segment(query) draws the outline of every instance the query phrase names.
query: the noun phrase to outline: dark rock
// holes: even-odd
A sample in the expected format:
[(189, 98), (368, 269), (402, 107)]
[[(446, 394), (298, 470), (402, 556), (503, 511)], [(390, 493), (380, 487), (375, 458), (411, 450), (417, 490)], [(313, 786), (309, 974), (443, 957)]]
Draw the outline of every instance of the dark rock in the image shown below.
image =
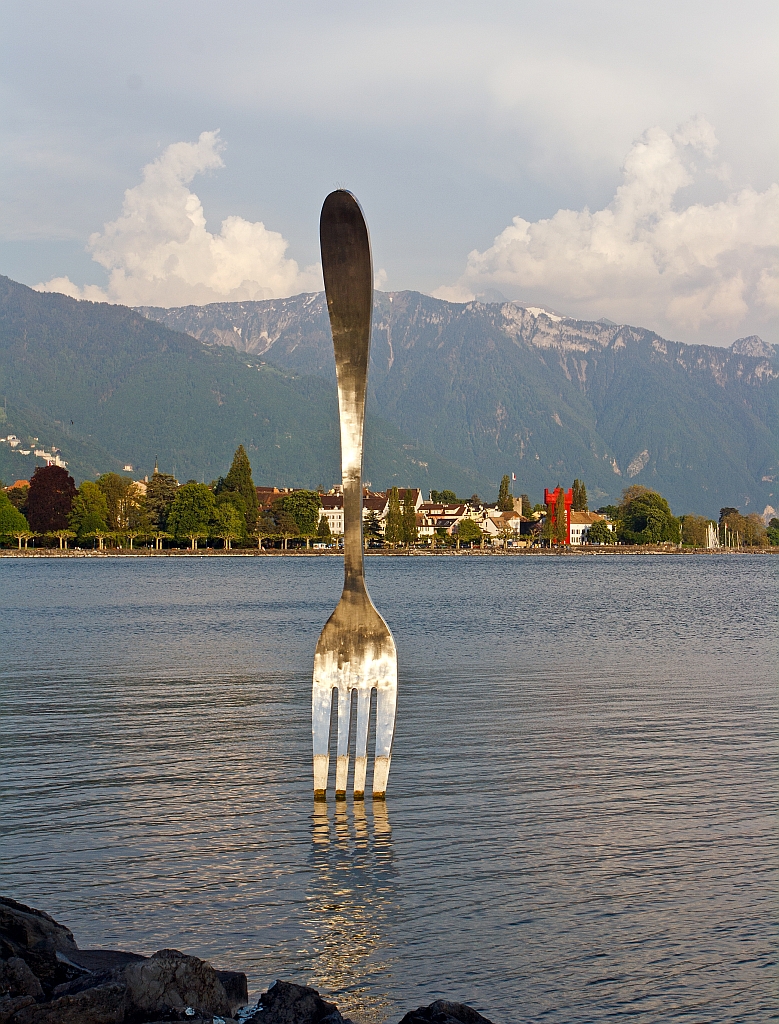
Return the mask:
[(36, 1002), (32, 996), (12, 996), (10, 995), (0, 996), (0, 1024), (8, 1024), (17, 1011)]
[[(131, 963), (146, 960), (144, 955), (123, 951), (96, 949), (98, 950), (84, 950), (78, 949), (74, 951), (69, 951), (66, 958), (69, 963), (91, 972), (99, 972), (113, 970)], [(60, 960), (65, 959), (61, 953)]]
[(170, 1013), (183, 1014), (187, 1008), (195, 1009), (195, 1015), (230, 1017), (233, 1008), (223, 985), (213, 967), (206, 962), (172, 949), (157, 951), (150, 959), (128, 965), (120, 970), (125, 984), (128, 1008), (127, 1021), (148, 1021)]
[(335, 1005), (323, 999), (314, 988), (278, 980), (260, 997), (260, 1009), (245, 1024), (352, 1024), (343, 1017)]
[(83, 971), (59, 959), (66, 953), (74, 952), (76, 945), (72, 933), (48, 915), (9, 898), (0, 897), (0, 957), (5, 960), (20, 958), (25, 962), (42, 986), (44, 996), (49, 996), (55, 987), (77, 977)]
[(0, 1024), (137, 1024), (158, 1020), (212, 1021), (215, 1016), (230, 1021), (234, 1012), (249, 1000), (246, 974), (229, 971), (217, 972), (209, 963), (174, 950), (160, 950), (151, 957), (116, 950), (79, 950), (71, 932), (45, 913), (0, 896)]
[(44, 992), (39, 980), (25, 961), (19, 957), (12, 957), (7, 960), (0, 960), (0, 996), (17, 997), (28, 996), (37, 1001), (44, 998)]
[(110, 983), (89, 988), (76, 994), (62, 996), (46, 1002), (33, 1004), (19, 1010), (10, 1018), (11, 1024), (122, 1024), (125, 1020), (125, 986), (118, 983)]
[(398, 1024), (492, 1024), (489, 1020), (481, 1015), (471, 1007), (464, 1004), (442, 1000), (438, 1000), (427, 1006), (408, 1012)]
[(0, 897), (0, 936), (20, 948), (55, 953), (59, 951), (66, 952), (77, 948), (72, 932), (58, 923), (47, 914), (5, 897)]
[(236, 971), (225, 971), (217, 970), (216, 973), (224, 988), (228, 998), (231, 1008), (231, 1012), (235, 1012), (238, 1009), (247, 1005), (249, 1000), (248, 991), (248, 980), (245, 973)]

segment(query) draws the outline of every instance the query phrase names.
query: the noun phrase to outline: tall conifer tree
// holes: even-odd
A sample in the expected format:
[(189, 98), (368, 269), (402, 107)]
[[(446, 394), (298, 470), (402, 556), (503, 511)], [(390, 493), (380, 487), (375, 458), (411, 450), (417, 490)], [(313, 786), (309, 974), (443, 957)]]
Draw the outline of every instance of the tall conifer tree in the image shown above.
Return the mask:
[(416, 542), (418, 538), (418, 534), (416, 522), (416, 509), (412, 490), (407, 488), (404, 495), (403, 508), (403, 539), (406, 544), (411, 544)]
[(258, 515), (258, 502), (256, 490), (252, 477), (251, 465), (242, 443), (235, 453), (230, 470), (224, 480), (224, 490), (239, 494), (243, 500), (246, 523), (249, 531), (253, 530), (256, 524)]
[(510, 479), (508, 475), (504, 475), (501, 480), (497, 504), (500, 511), (512, 511), (514, 507), (513, 503), (513, 499), (510, 493)]
[(572, 488), (573, 495), (572, 508), (575, 511), (587, 511), (588, 507), (588, 500), (586, 487), (583, 481), (575, 478)]
[(554, 528), (554, 538), (558, 543), (565, 544), (567, 540), (568, 533), (567, 528), (567, 520), (565, 502), (565, 492), (560, 488), (555, 504), (554, 515), (555, 519)]
[(398, 489), (395, 485), (391, 490), (389, 495), (387, 516), (385, 530), (385, 539), (388, 543), (397, 544), (403, 540), (403, 518), (400, 506), (400, 502)]

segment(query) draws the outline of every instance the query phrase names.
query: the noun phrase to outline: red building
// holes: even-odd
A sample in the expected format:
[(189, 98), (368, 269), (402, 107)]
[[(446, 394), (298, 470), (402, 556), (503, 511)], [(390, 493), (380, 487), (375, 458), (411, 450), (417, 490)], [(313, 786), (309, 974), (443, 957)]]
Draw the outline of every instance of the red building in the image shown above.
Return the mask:
[[(545, 488), (544, 495), (544, 501), (548, 509), (552, 525), (556, 525), (556, 504), (562, 489), (558, 486), (553, 492)], [(566, 538), (565, 543), (570, 545), (571, 541), (571, 532), (570, 528), (573, 497), (573, 488), (564, 493), (566, 528)]]

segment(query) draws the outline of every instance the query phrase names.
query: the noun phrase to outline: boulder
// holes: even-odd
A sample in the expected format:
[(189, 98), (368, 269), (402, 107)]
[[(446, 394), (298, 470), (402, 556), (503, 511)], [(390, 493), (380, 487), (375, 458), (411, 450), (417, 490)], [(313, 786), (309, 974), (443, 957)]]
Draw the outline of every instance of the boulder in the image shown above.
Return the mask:
[(39, 980), (25, 961), (19, 957), (12, 957), (7, 960), (0, 960), (0, 996), (19, 997), (29, 996), (36, 1001), (44, 998), (44, 992)]
[(248, 1002), (247, 977), (242, 972), (216, 971), (209, 963), (172, 949), (161, 950), (149, 957), (117, 950), (79, 950), (71, 932), (45, 913), (0, 896), (0, 1024), (140, 1024), (160, 1020), (213, 1021), (215, 1016), (230, 1022), (233, 1013)]
[(125, 1024), (125, 986), (120, 983), (109, 983), (88, 988), (78, 993), (65, 995), (45, 1002), (34, 1003), (16, 1011), (9, 1020), (11, 1024)]
[(258, 1010), (244, 1024), (353, 1024), (347, 1019), (343, 1018), (335, 1005), (323, 999), (314, 988), (278, 980), (261, 996)]
[(76, 949), (76, 943), (71, 931), (58, 923), (47, 914), (5, 897), (0, 897), (0, 938), (19, 948), (54, 953), (58, 951), (65, 952)]
[(76, 950), (76, 943), (70, 930), (59, 924), (47, 914), (6, 897), (0, 897), (0, 958), (7, 961), (17, 958), (23, 960), (42, 986), (44, 996), (49, 996), (55, 986), (76, 978), (82, 971), (68, 963), (65, 955)]
[(425, 1007), (421, 1007), (406, 1014), (399, 1024), (492, 1024), (489, 1020), (470, 1007), (464, 1004), (442, 1000), (438, 1000)]
[(126, 986), (127, 1021), (148, 1021), (171, 1012), (183, 1014), (187, 1008), (194, 1009), (196, 1016), (231, 1016), (233, 1008), (224, 986), (213, 967), (207, 962), (171, 949), (165, 949), (155, 953), (147, 960), (131, 963), (121, 969), (121, 976)]
[(244, 972), (217, 970), (216, 973), (224, 988), (233, 1013), (249, 1003), (247, 976)]
[(10, 1022), (17, 1011), (35, 1002), (34, 998), (30, 996), (14, 996), (8, 995), (0, 995), (0, 1024), (7, 1024)]

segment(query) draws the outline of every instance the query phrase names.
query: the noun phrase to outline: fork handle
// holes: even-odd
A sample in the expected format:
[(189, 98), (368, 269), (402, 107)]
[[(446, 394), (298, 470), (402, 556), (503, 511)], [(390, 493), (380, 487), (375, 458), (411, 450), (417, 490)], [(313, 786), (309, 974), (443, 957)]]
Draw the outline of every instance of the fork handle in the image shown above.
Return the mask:
[(348, 190), (336, 190), (325, 198), (320, 217), (320, 242), (325, 289), (334, 347), (339, 402), (344, 519), (344, 591), (364, 591), (363, 551), (362, 487), (363, 439), (373, 300), (373, 280), (371, 250), (367, 225), (358, 201)]

